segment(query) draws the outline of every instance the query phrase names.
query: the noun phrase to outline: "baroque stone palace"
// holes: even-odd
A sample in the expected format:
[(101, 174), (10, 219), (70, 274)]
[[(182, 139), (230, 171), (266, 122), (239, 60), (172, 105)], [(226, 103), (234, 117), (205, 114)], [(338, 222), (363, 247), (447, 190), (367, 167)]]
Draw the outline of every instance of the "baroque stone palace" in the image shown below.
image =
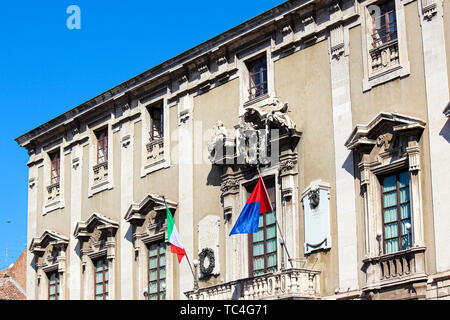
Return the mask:
[[(91, 99), (15, 139), (29, 151), (27, 289), (28, 299), (450, 299), (450, 207), (449, 196), (450, 166), (450, 118), (449, 89), (450, 63), (450, 0), (300, 0), (290, 0), (155, 67)], [(275, 211), (260, 215), (258, 233), (228, 236), (258, 179), (259, 168)], [(166, 202), (170, 209), (190, 261), (199, 260), (195, 279), (186, 258), (179, 263), (167, 244)]]

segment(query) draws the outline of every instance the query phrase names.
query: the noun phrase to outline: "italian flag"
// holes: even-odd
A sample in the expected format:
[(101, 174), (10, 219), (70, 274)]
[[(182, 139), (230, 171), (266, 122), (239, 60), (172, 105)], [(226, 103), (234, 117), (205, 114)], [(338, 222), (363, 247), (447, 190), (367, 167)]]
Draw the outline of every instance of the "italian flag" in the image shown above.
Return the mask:
[(184, 248), (181, 242), (179, 234), (176, 227), (171, 213), (166, 203), (167, 218), (168, 230), (168, 239), (171, 245), (171, 251), (172, 253), (176, 253), (178, 258), (180, 264), (182, 259), (186, 253)]

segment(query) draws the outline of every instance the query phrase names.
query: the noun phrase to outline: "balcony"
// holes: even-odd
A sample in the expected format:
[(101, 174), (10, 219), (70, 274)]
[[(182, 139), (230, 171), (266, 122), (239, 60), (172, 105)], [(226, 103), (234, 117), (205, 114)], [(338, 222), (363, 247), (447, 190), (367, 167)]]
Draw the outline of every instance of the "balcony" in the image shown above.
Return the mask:
[(153, 166), (158, 164), (162, 162), (164, 162), (164, 138), (161, 138), (153, 140), (146, 145), (148, 166)]
[(300, 269), (294, 268), (244, 279), (229, 282), (200, 289), (196, 291), (190, 291), (185, 293), (189, 300), (268, 300), (291, 299), (319, 299), (320, 283), (320, 271), (316, 271), (305, 269)]
[(48, 201), (54, 201), (58, 199), (60, 195), (60, 183), (59, 181), (57, 182), (52, 184), (48, 186), (47, 185)]
[(393, 253), (370, 258), (363, 260), (366, 276), (366, 285), (362, 290), (367, 292), (395, 286), (401, 286), (407, 284), (423, 281), (426, 281), (427, 277), (425, 273), (425, 247), (416, 247)]
[(397, 38), (384, 44), (376, 48), (369, 51), (371, 62), (371, 75), (377, 75), (384, 72), (400, 66), (399, 55), (398, 43)]
[(108, 162), (106, 161), (103, 162), (98, 164), (94, 166), (93, 165), (94, 179), (94, 184), (100, 183), (107, 180), (108, 176)]

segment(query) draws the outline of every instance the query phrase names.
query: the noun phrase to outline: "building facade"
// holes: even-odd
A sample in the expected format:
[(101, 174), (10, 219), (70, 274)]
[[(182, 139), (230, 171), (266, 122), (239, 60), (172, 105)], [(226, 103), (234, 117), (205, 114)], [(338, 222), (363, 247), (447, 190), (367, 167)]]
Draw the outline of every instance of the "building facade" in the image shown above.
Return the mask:
[[(450, 233), (449, 204), (450, 158), (450, 0), (332, 0), (292, 0), (284, 3), (141, 74), (68, 111), (16, 139), (29, 153), (27, 297), (34, 299), (450, 299)], [(263, 176), (274, 211), (260, 216), (258, 233), (228, 236), (259, 177), (258, 169)], [(166, 203), (170, 209), (190, 261), (198, 259), (198, 290), (186, 258), (180, 263), (167, 245)]]

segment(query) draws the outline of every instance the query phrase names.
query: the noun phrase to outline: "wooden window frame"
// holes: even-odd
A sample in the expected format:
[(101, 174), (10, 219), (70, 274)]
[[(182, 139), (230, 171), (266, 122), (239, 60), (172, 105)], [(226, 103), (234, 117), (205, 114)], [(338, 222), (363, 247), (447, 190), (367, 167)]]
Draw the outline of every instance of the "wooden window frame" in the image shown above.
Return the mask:
[[(249, 79), (249, 86), (248, 90), (249, 94), (249, 100), (255, 99), (268, 93), (268, 68), (266, 55), (253, 59), (246, 63), (248, 69)], [(262, 67), (258, 70), (253, 70), (258, 63), (263, 62), (264, 67)], [(252, 81), (254, 80), (258, 74), (260, 77), (260, 81), (257, 85), (256, 81)], [(256, 92), (252, 95), (252, 90), (256, 87)], [(265, 78), (264, 76), (265, 73)]]
[[(148, 107), (149, 116), (150, 120), (150, 141), (162, 139), (164, 138), (164, 103), (161, 101)], [(154, 111), (157, 109), (161, 110), (160, 111), (159, 128), (159, 133), (160, 137), (159, 138), (155, 138), (154, 133), (154, 126), (156, 121), (154, 119)]]
[[(99, 300), (101, 299), (97, 299), (97, 286), (98, 284), (102, 284), (102, 299), (100, 300), (107, 300), (106, 297), (107, 293), (109, 296), (109, 285), (108, 288), (108, 292), (106, 289), (106, 283), (110, 284), (109, 283), (109, 279), (106, 279), (105, 274), (106, 270), (107, 270), (109, 274), (109, 263), (107, 258), (106, 257), (104, 258), (100, 258), (95, 260), (94, 263), (95, 268), (94, 277), (94, 300)], [(97, 274), (101, 272), (97, 272), (97, 265), (98, 261), (102, 261), (102, 282), (97, 282)], [(108, 262), (108, 269), (106, 269), (106, 265)]]
[(49, 154), (50, 162), (51, 166), (50, 175), (50, 183), (52, 184), (59, 183), (60, 181), (60, 152), (59, 150)]
[[(59, 293), (60, 287), (60, 278), (58, 270), (47, 274), (48, 280), (48, 300), (52, 300), (51, 297), (55, 296), (55, 300), (60, 300), (60, 291)], [(54, 273), (55, 275), (55, 285), (54, 283), (55, 289), (55, 294), (50, 294), (51, 283), (51, 277)]]
[[(103, 163), (108, 161), (108, 130), (109, 129), (105, 128), (104, 129), (98, 130), (95, 135), (96, 135), (97, 143), (97, 164)], [(100, 159), (99, 152), (103, 149), (104, 154), (103, 159), (104, 157), (103, 161), (99, 161)], [(103, 146), (101, 148), (101, 142), (103, 142)]]
[[(394, 206), (384, 207), (384, 194), (392, 192), (393, 191), (383, 192), (384, 186), (383, 182), (380, 189), (381, 195), (382, 221), (383, 243), (383, 251), (386, 255), (386, 243), (388, 240), (397, 239), (398, 243), (398, 248), (397, 252), (407, 249), (402, 249), (402, 221), (410, 219), (412, 223), (411, 202), (411, 195), (409, 195), (409, 200), (406, 202), (400, 203), (400, 190), (408, 188), (410, 192), (411, 183), (410, 182), (410, 176), (408, 175), (409, 179), (408, 186), (400, 188), (400, 174), (410, 172), (406, 171), (399, 171), (394, 173), (384, 174), (381, 178), (382, 183), (386, 177), (392, 176), (396, 176), (396, 205)], [(385, 210), (396, 207), (397, 211), (397, 215), (396, 220), (388, 223), (388, 224), (397, 223), (397, 237), (390, 238), (386, 239), (385, 234), (385, 228), (386, 224), (384, 221)], [(409, 204), (409, 213), (410, 217), (405, 219), (401, 218), (401, 204)], [(413, 245), (408, 243), (407, 250)], [(406, 236), (412, 237), (412, 228), (409, 235)], [(390, 253), (395, 253), (394, 251)]]
[[(272, 176), (264, 178), (264, 182), (266, 186), (270, 183), (273, 183), (273, 198), (275, 199), (270, 199), (273, 208), (275, 212), (265, 213), (263, 215), (263, 228), (262, 226), (263, 234), (263, 240), (256, 243), (264, 242), (264, 254), (255, 256), (253, 254), (253, 247), (254, 243), (253, 238), (254, 234), (249, 234), (248, 237), (249, 259), (249, 276), (254, 278), (254, 266), (253, 259), (259, 257), (264, 256), (264, 274), (268, 273), (268, 265), (267, 242), (267, 227), (274, 225), (277, 229), (276, 220), (274, 224), (268, 225), (266, 223), (266, 218), (267, 214), (276, 214), (276, 188), (275, 177)], [(256, 185), (257, 181), (247, 186), (247, 188), (251, 188), (253, 192), (253, 190)], [(277, 263), (274, 267), (278, 269), (278, 248), (276, 250)], [(278, 240), (277, 241), (278, 233), (278, 229), (275, 237), (277, 245), (278, 246)], [(248, 196), (249, 198), (252, 192), (248, 192)], [(269, 196), (271, 195), (268, 189)]]
[[(372, 40), (372, 49), (378, 48), (391, 41), (398, 40), (398, 29), (397, 22), (396, 7), (395, 0), (390, 0), (379, 3), (374, 4), (381, 8), (387, 7), (391, 3), (393, 4), (393, 8), (389, 9), (385, 9), (387, 10), (379, 16), (375, 17), (371, 16), (372, 20), (372, 32), (371, 36)], [(384, 30), (386, 39), (383, 40), (381, 37), (379, 39), (375, 39), (378, 30)], [(384, 15), (385, 20), (385, 24), (377, 30), (376, 28), (376, 20), (382, 21), (381, 20)], [(390, 21), (389, 15), (393, 12), (394, 14), (394, 20)], [(391, 24), (395, 24), (395, 31), (391, 32)], [(381, 42), (381, 44), (377, 45), (377, 42)], [(395, 33), (395, 37), (393, 40), (392, 38)]]
[[(164, 255), (167, 262), (167, 245), (164, 240), (160, 240), (150, 243), (148, 246), (148, 295), (155, 294), (157, 295), (157, 300), (161, 300), (159, 296), (163, 293), (165, 298), (166, 295), (165, 290), (161, 290), (161, 283), (160, 283), (162, 279), (160, 277), (160, 260), (161, 260), (160, 256), (161, 256), (160, 252), (161, 244), (165, 244), (166, 248)], [(157, 246), (157, 252), (156, 256), (157, 264), (156, 268), (150, 268), (150, 259), (156, 257), (154, 256), (150, 256), (150, 246), (156, 244)], [(150, 283), (156, 281), (157, 287), (157, 292), (155, 293), (150, 293)], [(156, 269), (157, 276), (157, 280), (150, 281), (150, 274), (151, 270), (153, 270)], [(167, 274), (167, 263), (164, 265), (164, 269), (166, 270), (166, 276)], [(164, 280), (168, 279), (165, 276)]]

